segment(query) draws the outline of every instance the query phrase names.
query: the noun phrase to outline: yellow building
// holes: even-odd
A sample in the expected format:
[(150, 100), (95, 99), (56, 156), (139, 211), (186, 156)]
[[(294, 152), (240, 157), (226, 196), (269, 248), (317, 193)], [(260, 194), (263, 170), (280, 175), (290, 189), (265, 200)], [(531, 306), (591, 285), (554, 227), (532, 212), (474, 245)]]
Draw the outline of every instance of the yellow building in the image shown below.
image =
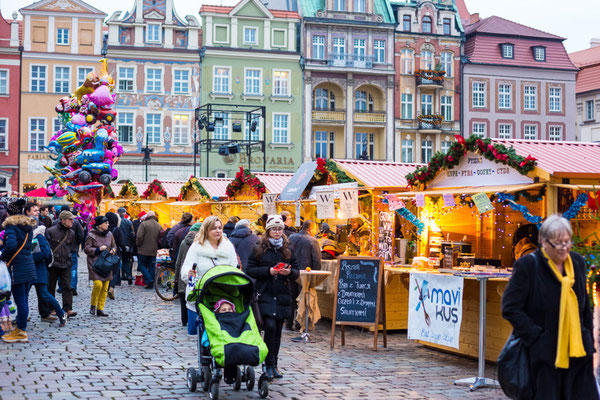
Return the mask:
[(49, 175), (43, 166), (52, 163), (45, 148), (53, 134), (60, 129), (60, 122), (55, 111), (55, 107), (61, 97), (67, 96), (80, 86), (91, 69), (99, 69), (103, 39), (102, 23), (107, 14), (79, 0), (41, 0), (19, 10), (23, 17), (23, 37), (21, 100), (20, 165), (20, 191), (26, 191), (41, 187)]

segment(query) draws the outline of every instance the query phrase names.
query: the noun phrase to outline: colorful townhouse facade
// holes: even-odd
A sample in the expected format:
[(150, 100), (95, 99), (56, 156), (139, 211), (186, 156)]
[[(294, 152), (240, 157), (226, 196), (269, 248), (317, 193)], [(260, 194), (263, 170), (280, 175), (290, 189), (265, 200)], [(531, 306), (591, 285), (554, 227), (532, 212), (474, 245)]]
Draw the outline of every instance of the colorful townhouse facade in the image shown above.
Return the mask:
[(600, 142), (600, 39), (592, 39), (590, 48), (577, 52), (569, 54), (571, 60), (579, 69), (577, 75), (576, 88), (577, 140), (588, 142), (589, 141)]
[(307, 160), (319, 157), (380, 160), (394, 160), (394, 36), (395, 20), (390, 3), (386, 0), (299, 0), (299, 9), (302, 16), (301, 42), (304, 68), (303, 86), (304, 144), (303, 158)]
[[(116, 84), (117, 99), (114, 108), (117, 112), (117, 127), (125, 153), (119, 162), (119, 179), (142, 181), (157, 179), (166, 180), (187, 180), (193, 171), (193, 145), (196, 132), (194, 120), (194, 113), (200, 99), (200, 66), (199, 43), (201, 32), (197, 18), (189, 15), (184, 18), (178, 16), (172, 0), (135, 0), (131, 11), (124, 13), (117, 11), (107, 19), (108, 34), (104, 51)], [(143, 153), (145, 148), (152, 149), (151, 153)]]
[[(234, 177), (240, 166), (257, 171), (265, 169), (270, 172), (294, 172), (302, 162), (302, 74), (298, 44), (300, 17), (296, 11), (271, 9), (258, 0), (243, 0), (231, 7), (204, 5), (200, 9), (203, 31), (201, 95), (202, 115), (208, 118), (198, 138), (204, 143), (199, 147), (200, 176)], [(227, 143), (254, 143), (253, 150), (249, 156), (244, 146), (239, 153), (219, 154), (214, 150)], [(209, 107), (212, 111), (210, 115), (205, 112)], [(219, 122), (212, 126), (214, 118)], [(213, 151), (206, 151), (209, 145)]]
[(99, 71), (101, 66), (98, 62), (102, 57), (102, 26), (105, 13), (80, 0), (41, 0), (19, 10), (23, 18), (23, 47), (21, 68), (22, 74), (21, 84), (20, 149), (20, 192), (42, 187), (49, 175), (44, 166), (53, 164), (45, 147), (54, 133), (62, 126), (55, 109), (61, 97), (68, 96), (76, 90), (85, 80), (86, 74), (95, 69)]
[(395, 101), (395, 161), (427, 163), (436, 152), (448, 150), (456, 134), (460, 133), (461, 46), (464, 34), (460, 18), (453, 0), (434, 2), (426, 0), (408, 2), (392, 2), (392, 6), (397, 23), (395, 31), (395, 57), (396, 81), (394, 93)]
[(0, 15), (0, 193), (7, 192), (19, 191), (19, 130), (20, 92), (19, 83), (21, 78), (20, 45), (20, 25), (17, 20), (18, 14), (14, 12), (12, 21), (8, 21)]

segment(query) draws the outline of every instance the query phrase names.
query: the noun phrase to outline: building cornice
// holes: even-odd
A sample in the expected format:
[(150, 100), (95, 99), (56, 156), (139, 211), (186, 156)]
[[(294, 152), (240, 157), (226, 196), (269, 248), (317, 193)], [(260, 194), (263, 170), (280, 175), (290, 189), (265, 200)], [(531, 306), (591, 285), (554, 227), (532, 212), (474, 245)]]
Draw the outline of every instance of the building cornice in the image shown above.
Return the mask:
[(470, 62), (470, 61), (463, 64), (466, 66), (472, 65), (476, 66), (501, 67), (513, 69), (522, 68), (530, 70), (547, 71), (554, 71), (569, 72), (575, 74), (578, 72), (578, 69), (560, 68), (554, 68), (536, 67), (520, 65), (511, 65), (491, 63), (486, 63)]
[(50, 53), (28, 52), (23, 52), (22, 56), (24, 60), (25, 59), (41, 59), (48, 60), (71, 61), (76, 61), (97, 62), (103, 58), (101, 54), (95, 55), (81, 55), (69, 53), (65, 54), (59, 53)]
[(51, 16), (54, 17), (58, 17), (81, 18), (85, 18), (100, 19), (104, 20), (107, 15), (106, 13), (97, 14), (93, 13), (70, 13), (66, 12), (44, 11), (36, 11), (38, 10), (30, 11), (24, 11), (22, 8), (20, 12), (23, 16), (30, 15), (49, 17)]
[(300, 54), (297, 52), (285, 52), (272, 50), (250, 49), (246, 49), (238, 48), (234, 49), (230, 48), (222, 48), (206, 47), (205, 56), (211, 55), (232, 58), (239, 58), (240, 56), (257, 58), (262, 59), (274, 59), (287, 60), (296, 62), (300, 60)]
[(106, 56), (109, 60), (117, 58), (121, 59), (142, 60), (155, 60), (177, 62), (177, 61), (200, 63), (200, 57), (197, 50), (192, 50), (174, 51), (170, 49), (171, 51), (164, 52), (150, 51), (139, 48), (132, 48), (130, 47), (124, 48), (109, 46), (106, 53)]
[(324, 24), (328, 25), (350, 27), (355, 26), (359, 26), (363, 27), (368, 26), (375, 28), (378, 28), (382, 30), (394, 30), (397, 25), (396, 23), (387, 23), (372, 21), (365, 21), (347, 20), (335, 19), (312, 17), (308, 17), (304, 18), (304, 23), (309, 23)]

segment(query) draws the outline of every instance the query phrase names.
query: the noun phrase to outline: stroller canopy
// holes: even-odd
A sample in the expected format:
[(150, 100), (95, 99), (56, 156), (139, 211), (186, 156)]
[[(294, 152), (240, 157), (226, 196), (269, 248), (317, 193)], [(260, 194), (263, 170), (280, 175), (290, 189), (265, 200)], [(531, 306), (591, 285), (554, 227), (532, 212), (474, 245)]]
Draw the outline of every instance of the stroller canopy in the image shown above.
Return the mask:
[(241, 271), (235, 267), (223, 265), (214, 267), (207, 271), (196, 285), (194, 289), (188, 296), (188, 301), (192, 301), (197, 304), (203, 304), (211, 310), (217, 301), (224, 298), (233, 302), (238, 312), (245, 310), (252, 299), (254, 291), (254, 285), (251, 279)]

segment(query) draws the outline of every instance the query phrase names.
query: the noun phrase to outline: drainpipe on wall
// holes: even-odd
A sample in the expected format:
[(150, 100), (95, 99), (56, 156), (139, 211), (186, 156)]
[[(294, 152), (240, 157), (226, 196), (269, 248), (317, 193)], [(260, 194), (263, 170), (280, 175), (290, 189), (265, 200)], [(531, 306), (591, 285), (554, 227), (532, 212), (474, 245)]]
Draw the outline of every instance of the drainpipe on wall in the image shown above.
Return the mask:
[(18, 140), (17, 165), (17, 190), (20, 194), (21, 190), (20, 184), (21, 184), (20, 178), (21, 166), (21, 150), (20, 152), (21, 146), (21, 103), (22, 89), (21, 91), (22, 85), (22, 55), (24, 50), (23, 46), (18, 46), (19, 54), (19, 82), (18, 115)]
[(461, 40), (460, 53), (460, 66), (459, 64), (460, 72), (460, 77), (459, 82), (460, 80), (459, 97), (460, 106), (459, 108), (460, 112), (460, 116), (459, 127), (460, 133), (463, 137), (465, 135), (464, 130), (464, 102), (463, 104), (464, 96), (464, 64), (468, 61), (464, 55), (464, 46), (466, 42), (466, 38), (462, 36)]

